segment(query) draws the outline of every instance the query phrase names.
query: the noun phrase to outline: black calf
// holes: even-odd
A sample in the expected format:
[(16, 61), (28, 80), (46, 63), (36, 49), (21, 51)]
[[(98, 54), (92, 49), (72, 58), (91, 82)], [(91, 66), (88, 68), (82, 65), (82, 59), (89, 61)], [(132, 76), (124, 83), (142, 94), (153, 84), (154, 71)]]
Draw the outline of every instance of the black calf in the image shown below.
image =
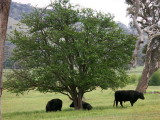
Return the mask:
[[(92, 107), (89, 103), (82, 101), (82, 105), (84, 110), (91, 110), (92, 108)], [(73, 101), (70, 105), (70, 107), (74, 107), (74, 103)]]

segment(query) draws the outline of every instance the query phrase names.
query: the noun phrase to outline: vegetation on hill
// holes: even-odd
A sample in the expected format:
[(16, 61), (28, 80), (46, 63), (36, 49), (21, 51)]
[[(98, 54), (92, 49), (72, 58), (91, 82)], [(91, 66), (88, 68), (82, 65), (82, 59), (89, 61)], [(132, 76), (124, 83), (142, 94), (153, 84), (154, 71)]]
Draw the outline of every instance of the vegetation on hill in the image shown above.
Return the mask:
[(18, 21), (22, 19), (22, 16), (25, 12), (25, 14), (29, 13), (33, 10), (33, 6), (32, 6), (29, 4), (24, 4), (13, 2), (12, 1), (10, 9), (10, 13), (9, 16), (14, 19)]
[[(20, 30), (18, 26), (17, 25), (22, 18), (23, 14), (27, 14), (31, 12), (32, 10), (33, 12), (33, 6), (32, 6), (29, 4), (24, 4), (13, 2), (12, 1), (10, 8), (9, 20), (8, 21), (7, 33), (9, 36), (11, 32), (16, 29), (16, 30)], [(10, 59), (10, 58), (12, 54), (13, 49), (15, 46), (8, 41), (6, 41), (5, 44), (5, 58), (4, 62), (5, 60), (4, 67), (7, 68), (12, 68), (13, 64), (13, 63)]]

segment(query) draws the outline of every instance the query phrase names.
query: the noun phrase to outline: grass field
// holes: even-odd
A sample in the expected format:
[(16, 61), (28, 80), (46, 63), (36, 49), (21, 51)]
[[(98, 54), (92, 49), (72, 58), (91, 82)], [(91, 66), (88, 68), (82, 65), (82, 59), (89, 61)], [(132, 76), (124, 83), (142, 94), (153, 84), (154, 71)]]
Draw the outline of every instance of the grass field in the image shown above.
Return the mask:
[[(133, 107), (131, 107), (129, 102), (124, 103), (125, 108), (117, 107), (119, 108), (113, 107), (114, 96), (114, 92), (111, 90), (104, 90), (102, 91), (101, 89), (97, 88), (98, 89), (91, 92), (85, 94), (85, 101), (89, 103), (94, 107), (91, 111), (85, 111), (83, 110), (79, 111), (72, 109), (74, 108), (69, 108), (69, 106), (71, 102), (68, 97), (61, 94), (50, 93), (44, 94), (34, 91), (32, 91), (27, 94), (17, 96), (6, 91), (3, 92), (2, 101), (3, 109), (2, 107), (3, 120), (160, 120), (160, 94), (153, 94), (147, 93), (143, 96), (145, 96), (145, 100), (138, 100)], [(56, 112), (46, 113), (45, 110), (45, 106), (48, 100), (53, 99), (54, 98), (60, 98), (63, 102), (63, 107), (61, 112)], [(160, 87), (159, 86), (155, 87), (149, 87), (146, 92), (159, 91), (160, 91)], [(126, 87), (122, 89), (135, 89), (136, 85), (129, 85)]]

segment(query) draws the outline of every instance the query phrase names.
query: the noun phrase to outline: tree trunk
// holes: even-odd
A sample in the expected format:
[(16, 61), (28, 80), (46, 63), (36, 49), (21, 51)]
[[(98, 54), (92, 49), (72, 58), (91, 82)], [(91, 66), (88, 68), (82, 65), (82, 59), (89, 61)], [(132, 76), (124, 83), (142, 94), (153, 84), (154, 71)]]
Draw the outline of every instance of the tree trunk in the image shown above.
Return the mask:
[(74, 108), (77, 110), (83, 109), (82, 100), (83, 94), (78, 94), (78, 95), (73, 97), (74, 99), (73, 100), (74, 104)]
[(152, 74), (160, 68), (160, 34), (156, 34), (158, 35), (153, 35), (155, 36), (151, 39), (149, 44), (148, 45), (145, 58), (145, 62), (144, 66), (145, 65), (143, 70), (141, 79), (138, 84), (136, 90), (140, 92), (144, 92), (142, 93), (146, 92), (146, 90), (148, 87), (149, 80)]
[(2, 107), (1, 103), (2, 89), (2, 76), (3, 66), (4, 52), (5, 42), (7, 29), (8, 19), (10, 7), (11, 0), (0, 0), (0, 120), (2, 120)]
[(76, 110), (79, 110), (83, 108), (82, 103), (82, 99), (78, 98), (75, 100), (74, 101), (74, 105)]
[(136, 8), (134, 13), (132, 17), (134, 26), (136, 29), (138, 33), (139, 37), (137, 41), (136, 42), (135, 49), (133, 53), (131, 62), (132, 66), (132, 67), (136, 67), (137, 63), (138, 49), (139, 51), (140, 45), (140, 44), (144, 42), (143, 36), (143, 32), (139, 25), (137, 21), (138, 14), (139, 14), (140, 5), (140, 1), (139, 0), (135, 0), (134, 5), (135, 7), (136, 5), (135, 9)]

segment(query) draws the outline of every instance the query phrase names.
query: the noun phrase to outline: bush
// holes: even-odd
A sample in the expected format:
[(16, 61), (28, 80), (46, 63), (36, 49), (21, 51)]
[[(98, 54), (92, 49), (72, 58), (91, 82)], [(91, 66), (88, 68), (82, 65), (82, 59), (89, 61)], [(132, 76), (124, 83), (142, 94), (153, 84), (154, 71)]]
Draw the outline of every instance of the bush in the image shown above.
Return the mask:
[(134, 74), (132, 75), (130, 75), (129, 78), (129, 83), (132, 84), (136, 83), (137, 79), (138, 81), (138, 76)]
[[(160, 86), (160, 70), (159, 70), (155, 72), (154, 72), (152, 76), (150, 78), (148, 85), (151, 86)], [(138, 79), (139, 82), (141, 78), (141, 75)]]
[(159, 70), (155, 72), (154, 72), (150, 79), (149, 84), (149, 86), (160, 86), (160, 70)]

